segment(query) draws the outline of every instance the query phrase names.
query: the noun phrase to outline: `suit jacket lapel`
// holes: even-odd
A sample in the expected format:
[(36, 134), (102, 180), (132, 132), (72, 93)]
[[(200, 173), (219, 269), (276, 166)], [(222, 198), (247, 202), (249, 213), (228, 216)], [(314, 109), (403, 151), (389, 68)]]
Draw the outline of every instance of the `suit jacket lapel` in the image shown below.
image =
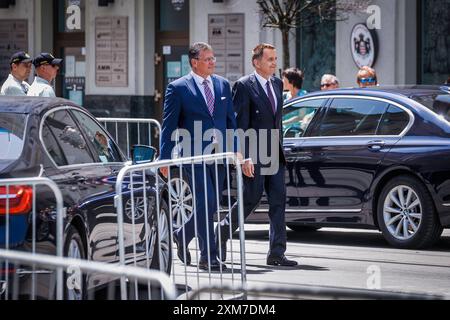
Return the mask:
[(196, 99), (199, 103), (199, 104), (204, 110), (209, 115), (210, 115), (206, 102), (200, 90), (195, 82), (195, 79), (191, 76), (193, 75), (189, 75), (186, 79), (187, 84), (192, 94)]
[(272, 106), (268, 97), (265, 91), (261, 86), (258, 80), (255, 75), (252, 75), (252, 83), (253, 81), (252, 87), (260, 101), (261, 101), (263, 105), (265, 105), (267, 111), (274, 117)]
[(219, 106), (220, 106), (222, 96), (221, 94), (222, 90), (221, 89), (221, 85), (217, 78), (213, 76), (211, 76), (212, 81), (213, 83), (215, 99), (215, 105), (214, 114), (216, 114), (218, 107)]
[(271, 78), (272, 86), (274, 90), (275, 94), (275, 98), (277, 99), (277, 107), (276, 118), (278, 121), (278, 118), (282, 115), (283, 103), (282, 99), (283, 95), (278, 86), (276, 85), (275, 84), (274, 78)]

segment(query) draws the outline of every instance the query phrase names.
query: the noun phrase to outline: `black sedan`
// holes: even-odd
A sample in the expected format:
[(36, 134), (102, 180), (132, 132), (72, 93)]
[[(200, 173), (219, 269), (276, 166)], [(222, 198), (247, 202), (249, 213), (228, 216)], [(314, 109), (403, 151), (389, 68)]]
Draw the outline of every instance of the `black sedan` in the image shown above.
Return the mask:
[[(64, 223), (64, 255), (73, 258), (116, 264), (119, 260), (117, 213), (114, 204), (116, 178), (118, 173), (124, 166), (127, 160), (111, 137), (88, 111), (62, 99), (16, 98), (0, 97), (0, 180), (9, 178), (46, 177), (56, 182), (62, 193), (67, 214)], [(162, 188), (160, 202), (159, 223), (165, 238), (161, 237), (161, 247), (157, 248), (156, 225), (156, 192), (154, 175), (149, 172), (146, 176), (148, 204), (148, 215), (144, 215), (142, 184), (143, 176), (133, 177), (135, 187), (139, 185), (134, 194), (134, 202), (130, 200), (129, 179), (124, 188), (124, 211), (125, 260), (132, 264), (135, 260), (144, 267), (148, 262), (152, 268), (159, 268), (170, 273), (171, 261), (171, 241), (168, 229), (169, 213), (167, 205), (167, 193)], [(30, 215), (31, 203), (6, 203), (5, 198), (11, 198), (10, 194), (27, 188), (27, 186), (15, 188), (0, 188), (0, 247), (4, 248), (6, 243), (6, 223), (5, 214), (7, 205), (9, 210), (10, 231), (9, 246), (12, 250), (31, 250), (32, 230)], [(55, 235), (54, 198), (47, 188), (36, 188), (36, 210), (37, 214), (36, 229), (36, 252), (53, 255), (56, 251)], [(100, 275), (94, 275), (85, 279), (88, 290), (99, 288), (112, 280)], [(66, 298), (82, 298), (87, 292), (68, 291)], [(30, 280), (29, 271), (19, 275), (23, 283)], [(31, 197), (22, 197), (20, 201), (32, 202)], [(49, 283), (48, 279), (42, 276), (39, 283)], [(136, 249), (134, 250), (130, 239), (136, 239)], [(19, 270), (5, 270), (1, 268), (2, 272), (19, 272)], [(161, 251), (162, 265), (159, 265), (159, 251)], [(132, 220), (134, 220), (136, 228), (132, 229)], [(43, 290), (45, 298), (49, 288)], [(131, 210), (133, 202), (136, 210)]]
[[(322, 227), (341, 227), (378, 228), (391, 245), (401, 248), (422, 248), (432, 245), (441, 236), (444, 227), (450, 227), (450, 110), (449, 93), (442, 87), (389, 87), (369, 89), (349, 89), (316, 93), (285, 103), (283, 120), (284, 132), (284, 148), (288, 161), (286, 173), (287, 195), (286, 222), (292, 230), (316, 229)], [(267, 222), (267, 207), (264, 199), (257, 212), (247, 222)]]
[[(295, 231), (309, 231), (327, 227), (379, 229), (390, 244), (399, 248), (426, 248), (437, 241), (445, 228), (450, 226), (450, 95), (447, 87), (404, 86), (400, 87), (378, 87), (370, 89), (346, 89), (315, 93), (289, 101), (284, 106), (283, 124), (284, 134), (284, 148), (287, 160), (286, 173), (287, 196), (286, 201), (286, 221), (289, 228)], [(267, 198), (263, 197), (259, 207), (247, 219), (246, 223), (268, 223), (268, 209)], [(189, 217), (192, 204), (188, 202), (183, 210), (173, 208), (175, 227)], [(191, 199), (189, 187), (184, 180), (184, 187), (178, 187), (185, 195), (180, 199)], [(223, 196), (222, 208), (228, 208), (228, 197)]]

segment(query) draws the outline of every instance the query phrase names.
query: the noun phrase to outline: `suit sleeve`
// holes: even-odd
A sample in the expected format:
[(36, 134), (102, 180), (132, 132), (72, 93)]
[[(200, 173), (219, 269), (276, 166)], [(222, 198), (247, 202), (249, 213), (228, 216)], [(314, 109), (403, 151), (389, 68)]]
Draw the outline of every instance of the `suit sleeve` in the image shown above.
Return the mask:
[(166, 93), (164, 105), (164, 110), (162, 127), (161, 138), (161, 153), (160, 160), (167, 160), (172, 158), (172, 151), (175, 146), (175, 141), (172, 140), (172, 134), (177, 130), (181, 111), (181, 100), (172, 84), (169, 84)]
[[(233, 90), (233, 100), (234, 110), (236, 115), (237, 127), (238, 129), (242, 129), (244, 132), (247, 131), (250, 125), (250, 102), (247, 89), (244, 84), (240, 81), (235, 83)], [(239, 142), (240, 152), (244, 151), (242, 155), (246, 158), (249, 158), (249, 149), (245, 140), (242, 136)]]

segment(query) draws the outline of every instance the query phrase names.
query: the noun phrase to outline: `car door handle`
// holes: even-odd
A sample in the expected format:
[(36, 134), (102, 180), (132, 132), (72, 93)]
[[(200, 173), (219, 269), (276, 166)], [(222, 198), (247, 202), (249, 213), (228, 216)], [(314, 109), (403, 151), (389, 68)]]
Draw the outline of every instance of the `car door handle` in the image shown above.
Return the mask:
[(372, 141), (368, 143), (368, 146), (369, 150), (375, 151), (379, 151), (383, 149), (386, 144), (386, 142), (381, 140), (376, 140), (378, 141)]

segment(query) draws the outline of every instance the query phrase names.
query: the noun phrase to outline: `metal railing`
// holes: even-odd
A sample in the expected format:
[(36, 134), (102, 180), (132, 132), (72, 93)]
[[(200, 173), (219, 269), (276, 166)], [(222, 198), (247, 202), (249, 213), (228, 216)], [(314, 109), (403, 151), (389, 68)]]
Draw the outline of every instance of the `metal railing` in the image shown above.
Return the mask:
[[(116, 204), (118, 220), (119, 255), (121, 265), (147, 266), (158, 265), (160, 270), (172, 274), (173, 281), (184, 288), (185, 299), (188, 299), (189, 292), (195, 288), (210, 285), (217, 280), (222, 284), (229, 283), (234, 286), (238, 280), (242, 288), (246, 285), (245, 235), (244, 230), (242, 191), (242, 174), (240, 165), (236, 165), (237, 193), (237, 201), (234, 205), (239, 227), (239, 263), (235, 260), (232, 240), (228, 262), (232, 264), (229, 271), (219, 260), (223, 255), (219, 244), (217, 256), (211, 256), (214, 234), (213, 229), (213, 220), (221, 221), (220, 213), (224, 211), (231, 214), (233, 206), (230, 195), (223, 196), (221, 189), (230, 190), (230, 165), (238, 162), (234, 153), (226, 153), (163, 161), (124, 167), (118, 175), (116, 185)], [(191, 215), (181, 222), (183, 228), (174, 235), (174, 200), (180, 206), (186, 205), (186, 197), (190, 197)], [(176, 187), (172, 182), (174, 177), (188, 185), (192, 191), (191, 195), (177, 194)], [(197, 238), (200, 242), (190, 246), (187, 232), (188, 224), (193, 232), (192, 239)], [(125, 278), (121, 278), (121, 297), (126, 300), (127, 292)], [(159, 174), (160, 168), (168, 168), (168, 179), (163, 179)], [(177, 236), (177, 244), (189, 249), (180, 251), (173, 243), (173, 236)], [(198, 266), (190, 266), (189, 259), (187, 251), (195, 247), (191, 263)], [(217, 228), (216, 238), (221, 239), (221, 228)], [(221, 199), (225, 198), (227, 209), (220, 205)], [(234, 296), (242, 292), (233, 292)], [(230, 240), (232, 230), (230, 225)], [(234, 268), (240, 267), (239, 272)], [(139, 260), (139, 253), (143, 254)], [(203, 256), (199, 256), (199, 250)]]
[[(33, 253), (50, 251), (58, 257), (63, 257), (63, 221), (65, 214), (63, 207), (63, 198), (61, 192), (55, 182), (46, 178), (26, 178), (22, 179), (0, 179), (0, 217), (3, 221), (0, 222), (0, 247), (7, 251), (14, 249), (26, 251)], [(5, 296), (8, 300), (10, 273), (10, 266), (7, 258), (1, 266), (0, 281), (5, 287)], [(61, 268), (57, 268), (57, 280), (58, 284), (56, 291), (57, 298), (61, 299), (63, 295), (62, 280), (63, 276), (63, 272)], [(38, 238), (37, 234), (42, 232), (42, 228), (48, 227), (47, 222), (53, 224), (56, 220), (56, 233), (51, 236), (49, 232)], [(35, 267), (32, 265), (31, 276), (32, 274), (30, 295), (34, 300), (36, 291), (36, 276)], [(54, 198), (43, 206), (37, 206), (37, 199), (43, 197), (43, 194), (48, 201), (49, 191)], [(44, 217), (46, 222), (42, 222)]]
[(124, 153), (125, 153), (130, 160), (131, 156), (131, 147), (136, 144), (140, 145), (142, 144), (152, 146), (159, 147), (160, 143), (161, 129), (161, 125), (157, 120), (151, 119), (116, 118), (97, 118), (97, 119), (111, 135)]
[(204, 287), (191, 293), (190, 299), (193, 300), (197, 299), (204, 294), (216, 294), (220, 296), (232, 292), (243, 291), (249, 300), (269, 299), (274, 300), (321, 300), (325, 299), (330, 300), (421, 300), (448, 300), (450, 298), (442, 295), (435, 295), (415, 293), (405, 293), (377, 290), (341, 288), (318, 286), (306, 286), (300, 285), (287, 287), (287, 288), (271, 286), (248, 285), (245, 287), (237, 287), (212, 285), (208, 287)]
[[(56, 283), (57, 287), (62, 287), (64, 283), (69, 292), (63, 297), (68, 300), (71, 297), (70, 292), (77, 288), (80, 292), (87, 291), (86, 285), (82, 279), (85, 279), (86, 275), (94, 273), (118, 278), (125, 277), (131, 280), (139, 282), (139, 284), (147, 284), (151, 283), (155, 286), (159, 286), (163, 292), (162, 299), (176, 300), (176, 289), (168, 275), (157, 270), (149, 270), (127, 266), (123, 266), (61, 257), (2, 250), (0, 248), (0, 261), (7, 261), (15, 263), (21, 266), (39, 266), (49, 270), (57, 269), (58, 270), (66, 270), (67, 276), (63, 284), (63, 278), (56, 279)], [(8, 295), (8, 283), (3, 283), (0, 287), (0, 298), (3, 293), (7, 299)], [(57, 300), (62, 300), (63, 296), (58, 294)], [(152, 299), (151, 293), (147, 298)], [(54, 279), (50, 278), (50, 282), (54, 282)], [(48, 295), (51, 299), (51, 290)], [(16, 284), (20, 281), (14, 279)]]

